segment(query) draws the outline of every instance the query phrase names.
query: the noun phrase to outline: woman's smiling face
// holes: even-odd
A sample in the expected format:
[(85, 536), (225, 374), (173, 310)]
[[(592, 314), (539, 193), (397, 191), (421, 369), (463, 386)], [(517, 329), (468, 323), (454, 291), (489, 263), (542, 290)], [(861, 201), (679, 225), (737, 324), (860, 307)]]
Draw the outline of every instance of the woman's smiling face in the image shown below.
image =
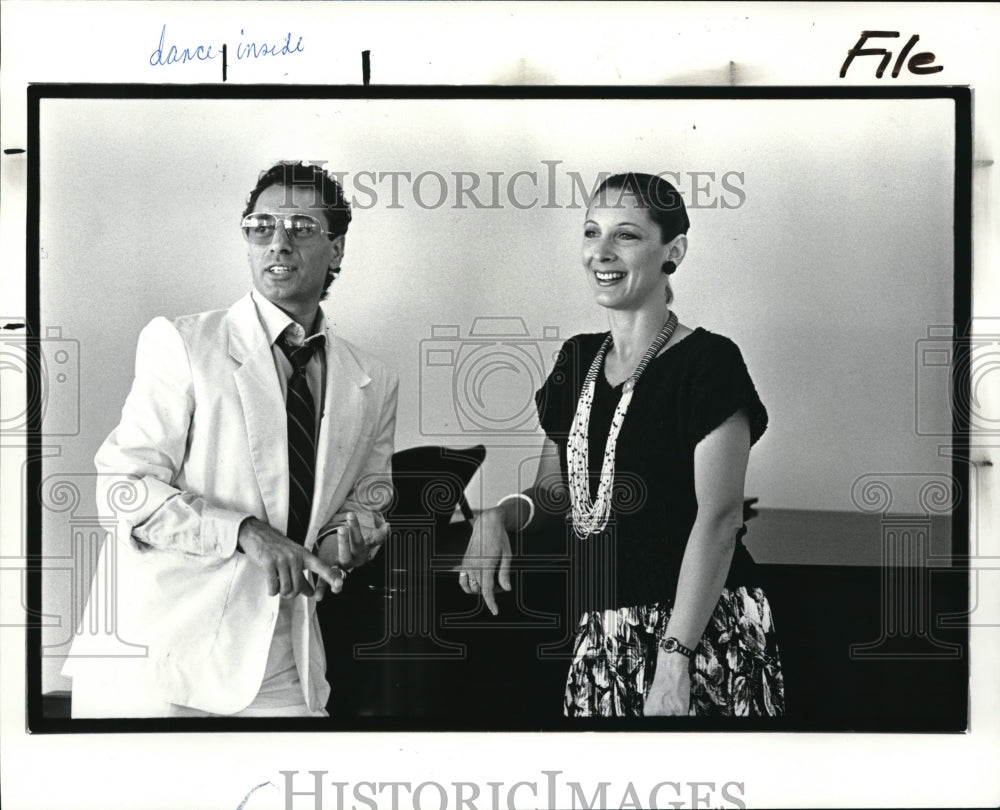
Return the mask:
[(650, 303), (653, 298), (663, 303), (666, 280), (662, 268), (678, 238), (665, 244), (661, 240), (661, 228), (649, 216), (648, 209), (632, 193), (599, 195), (588, 210), (584, 228), (582, 251), (582, 262), (597, 303), (610, 309), (636, 310)]

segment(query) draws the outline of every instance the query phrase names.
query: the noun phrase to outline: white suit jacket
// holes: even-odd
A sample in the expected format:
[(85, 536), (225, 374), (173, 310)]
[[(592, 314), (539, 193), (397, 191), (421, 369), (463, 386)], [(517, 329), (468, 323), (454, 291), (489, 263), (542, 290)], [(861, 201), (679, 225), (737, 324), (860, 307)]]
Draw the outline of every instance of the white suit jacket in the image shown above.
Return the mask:
[[(250, 514), (284, 532), (289, 509), (285, 407), (271, 349), (249, 294), (229, 309), (170, 319), (157, 318), (144, 328), (138, 342), (135, 377), (118, 425), (96, 454), (98, 507), (102, 517), (115, 523), (118, 543), (105, 542), (97, 568), (113, 579), (109, 604), (91, 604), (83, 615), (92, 617), (115, 611), (118, 638), (139, 653), (122, 657), (120, 643), (110, 656), (100, 633), (79, 632), (63, 672), (74, 678), (74, 716), (163, 716), (172, 702), (223, 715), (237, 712), (252, 703), (262, 681), (280, 598), (268, 595), (265, 578), (235, 547), (239, 523)], [(382, 523), (381, 511), (391, 502), (391, 460), (399, 379), (379, 361), (326, 329), (326, 391), (317, 452), (315, 492), (305, 547), (311, 548), (321, 530), (344, 523), (346, 512), (355, 511), (366, 536)], [(293, 608), (293, 651), (309, 708), (321, 709), (330, 695), (314, 601), (300, 595)], [(171, 510), (172, 533), (150, 546), (135, 539), (132, 530), (160, 508)]]

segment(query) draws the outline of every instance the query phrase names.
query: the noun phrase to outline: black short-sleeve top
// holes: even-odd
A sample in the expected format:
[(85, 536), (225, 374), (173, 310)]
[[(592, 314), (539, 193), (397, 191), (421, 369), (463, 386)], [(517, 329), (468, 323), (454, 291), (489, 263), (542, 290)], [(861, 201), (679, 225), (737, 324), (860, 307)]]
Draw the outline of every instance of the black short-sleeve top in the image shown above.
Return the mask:
[[(699, 441), (740, 409), (748, 416), (752, 444), (758, 440), (766, 428), (768, 417), (737, 345), (729, 339), (699, 327), (651, 361), (636, 387), (617, 440), (611, 515), (606, 530), (585, 540), (571, 538), (574, 556), (586, 558), (603, 569), (582, 574), (583, 579), (603, 582), (581, 597), (585, 609), (606, 609), (673, 599), (683, 553), (697, 513), (694, 478), (694, 453)], [(567, 468), (567, 439), (586, 375), (607, 333), (575, 335), (564, 344), (551, 373), (535, 395), (541, 426), (557, 446), (564, 475)], [(622, 386), (611, 387), (602, 370), (596, 380), (589, 427), (589, 460), (592, 499), (596, 494), (612, 416), (622, 394)], [(727, 581), (729, 587), (754, 584), (753, 563), (741, 540), (745, 529), (740, 534)]]

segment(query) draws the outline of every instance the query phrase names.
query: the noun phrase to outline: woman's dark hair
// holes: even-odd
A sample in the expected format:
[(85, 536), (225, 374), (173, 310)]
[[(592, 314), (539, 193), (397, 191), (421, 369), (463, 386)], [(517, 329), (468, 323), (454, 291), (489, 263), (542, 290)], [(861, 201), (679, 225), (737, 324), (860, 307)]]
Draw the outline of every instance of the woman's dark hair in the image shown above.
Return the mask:
[[(268, 188), (275, 185), (289, 187), (297, 186), (315, 189), (317, 202), (324, 207), (329, 232), (327, 236), (331, 241), (337, 237), (346, 234), (352, 218), (350, 206), (345, 197), (341, 184), (318, 165), (307, 165), (303, 163), (280, 162), (260, 174), (256, 185), (250, 194), (242, 216), (246, 217), (255, 208), (258, 198)], [(328, 288), (340, 272), (340, 268), (328, 270), (324, 283), (322, 298), (326, 298)]]
[[(608, 205), (608, 199), (614, 199), (619, 204), (624, 196), (634, 196), (642, 206), (648, 209), (649, 216), (660, 228), (662, 242), (667, 243), (680, 234), (686, 234), (691, 226), (682, 197), (672, 184), (660, 176), (637, 172), (629, 172), (610, 176), (599, 185), (594, 199), (604, 196), (603, 202)], [(611, 190), (619, 191), (617, 197), (607, 194)]]

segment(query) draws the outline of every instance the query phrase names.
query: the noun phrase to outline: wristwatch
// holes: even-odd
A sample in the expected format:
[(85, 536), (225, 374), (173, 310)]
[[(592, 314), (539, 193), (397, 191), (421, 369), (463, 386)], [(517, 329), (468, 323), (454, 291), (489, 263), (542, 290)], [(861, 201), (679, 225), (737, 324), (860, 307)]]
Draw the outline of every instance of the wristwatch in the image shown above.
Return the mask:
[(693, 650), (681, 644), (677, 638), (673, 637), (665, 637), (660, 643), (660, 648), (669, 653), (676, 652), (686, 657), (691, 658)]

